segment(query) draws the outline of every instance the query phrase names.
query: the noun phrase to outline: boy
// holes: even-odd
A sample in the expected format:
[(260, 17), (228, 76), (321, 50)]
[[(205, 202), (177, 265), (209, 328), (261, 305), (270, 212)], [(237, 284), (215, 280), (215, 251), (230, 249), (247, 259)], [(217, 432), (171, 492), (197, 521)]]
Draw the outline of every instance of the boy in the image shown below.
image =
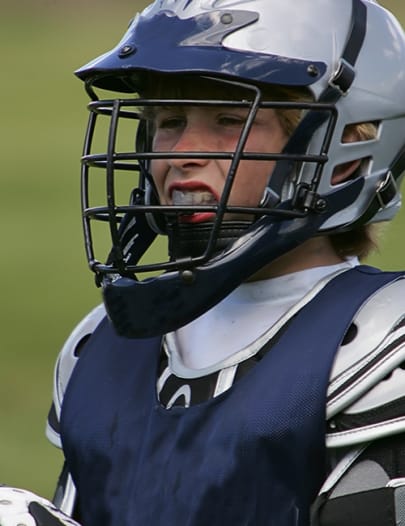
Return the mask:
[[(63, 449), (66, 461), (55, 503), (85, 525), (220, 525), (395, 524), (404, 520), (401, 503), (404, 489), (403, 440), (405, 425), (403, 388), (403, 273), (385, 273), (358, 263), (374, 247), (374, 223), (391, 219), (400, 206), (399, 186), (405, 163), (405, 81), (402, 74), (405, 61), (405, 37), (395, 18), (375, 2), (364, 0), (304, 0), (293, 6), (279, 0), (213, 1), (156, 1), (134, 20), (118, 47), (77, 71), (92, 99), (82, 167), (83, 214), (87, 256), (103, 292), (104, 306), (97, 307), (74, 331), (61, 353), (56, 371), (54, 405), (49, 417), (48, 438)], [(167, 236), (169, 259), (151, 264), (142, 259), (157, 234)], [(101, 221), (108, 226), (112, 241), (108, 258), (95, 258), (95, 226)], [(97, 130), (109, 120), (107, 153), (99, 153)], [(118, 91), (121, 97), (98, 101), (97, 89)], [(107, 203), (93, 189), (104, 172)], [(129, 206), (123, 201), (127, 186), (134, 189)], [(164, 272), (139, 280), (147, 271)], [(138, 122), (135, 152), (131, 142)]]

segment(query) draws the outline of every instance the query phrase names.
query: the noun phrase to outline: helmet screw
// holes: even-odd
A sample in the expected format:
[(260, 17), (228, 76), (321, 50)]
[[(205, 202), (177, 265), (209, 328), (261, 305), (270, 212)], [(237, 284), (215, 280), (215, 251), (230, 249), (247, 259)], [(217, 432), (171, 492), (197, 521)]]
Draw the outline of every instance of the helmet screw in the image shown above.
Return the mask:
[(195, 273), (191, 270), (183, 270), (180, 275), (182, 280), (185, 284), (190, 285), (195, 282)]
[(221, 16), (220, 20), (222, 24), (227, 25), (231, 24), (233, 21), (233, 17), (231, 13), (225, 13)]
[(131, 45), (125, 45), (120, 49), (119, 54), (118, 54), (120, 58), (126, 57), (136, 52), (136, 47)]
[(319, 70), (314, 64), (310, 64), (307, 69), (307, 73), (312, 77), (315, 77), (319, 75)]
[(326, 200), (321, 198), (317, 200), (315, 204), (315, 208), (317, 212), (323, 212), (326, 210), (327, 206)]

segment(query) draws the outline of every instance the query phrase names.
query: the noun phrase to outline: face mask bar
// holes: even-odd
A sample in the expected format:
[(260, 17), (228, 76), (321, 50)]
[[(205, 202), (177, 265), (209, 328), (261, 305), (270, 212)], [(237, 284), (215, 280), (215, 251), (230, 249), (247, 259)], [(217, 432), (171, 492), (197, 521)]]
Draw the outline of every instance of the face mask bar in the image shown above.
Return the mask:
[[(93, 100), (89, 105), (90, 113), (83, 151), (81, 176), (82, 194), (82, 212), (86, 254), (90, 268), (99, 276), (116, 274), (133, 278), (138, 273), (156, 271), (166, 271), (192, 268), (206, 263), (213, 257), (217, 238), (226, 213), (235, 213), (257, 218), (271, 215), (273, 222), (302, 217), (323, 207), (321, 196), (316, 194), (337, 117), (334, 103), (262, 101), (262, 94), (258, 87), (231, 81), (218, 81), (239, 88), (248, 89), (252, 94), (251, 100), (137, 99), (139, 98), (99, 100), (92, 89), (88, 90)], [(150, 138), (146, 138), (144, 151), (120, 151), (118, 143), (120, 124), (124, 121), (133, 123), (133, 144), (135, 140), (136, 125), (145, 117), (139, 108), (181, 106), (197, 106), (206, 107), (229, 107), (246, 108), (248, 113), (234, 152), (153, 152), (149, 146)], [(223, 191), (217, 204), (211, 205), (173, 206), (145, 203), (145, 187), (147, 178), (153, 184), (148, 168), (153, 159), (207, 159), (230, 160), (230, 165)], [(290, 141), (282, 153), (245, 152), (244, 148), (259, 108), (294, 110), (318, 116), (321, 124), (326, 123), (323, 140), (318, 153), (306, 153), (308, 143), (302, 141), (296, 151), (287, 151)], [(228, 202), (239, 164), (242, 160), (276, 161), (276, 167), (283, 166), (282, 177), (284, 182), (306, 162), (314, 165), (313, 175), (310, 183), (296, 185), (293, 197), (288, 203), (263, 203), (257, 207), (231, 206)], [(140, 265), (139, 260), (155, 237), (145, 220), (147, 213), (173, 221), (181, 215), (201, 212), (215, 213), (205, 251), (200, 256)], [(96, 258), (93, 237), (93, 225), (107, 222), (112, 248), (109, 256), (103, 262)], [(117, 197), (117, 180), (126, 172), (133, 174), (134, 198), (129, 204), (123, 204)], [(95, 132), (100, 118), (109, 118), (107, 147), (105, 153), (95, 153)], [(92, 180), (100, 181), (100, 173), (105, 182), (104, 204), (93, 206), (92, 201)], [(128, 238), (129, 230), (131, 234), (130, 251), (124, 249), (123, 238)], [(268, 190), (272, 181), (270, 176)]]

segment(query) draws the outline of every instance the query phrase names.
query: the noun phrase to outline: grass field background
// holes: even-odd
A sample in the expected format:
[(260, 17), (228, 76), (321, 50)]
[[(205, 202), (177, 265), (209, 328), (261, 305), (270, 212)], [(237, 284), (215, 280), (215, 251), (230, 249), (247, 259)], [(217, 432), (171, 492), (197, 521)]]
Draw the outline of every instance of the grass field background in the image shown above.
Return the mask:
[[(1, 0), (0, 39), (2, 74), (0, 86), (1, 104), (0, 130), (1, 148), (1, 238), (2, 242), (0, 328), (1, 353), (0, 412), (0, 482), (29, 488), (46, 496), (51, 497), (61, 463), (61, 455), (44, 437), (45, 420), (51, 399), (53, 366), (60, 347), (72, 328), (90, 308), (100, 301), (99, 291), (94, 287), (91, 273), (87, 270), (82, 240), (79, 198), (79, 160), (87, 114), (85, 107), (87, 99), (81, 84), (72, 74), (75, 69), (113, 46), (121, 36), (133, 14), (148, 2), (121, 0), (29, 0), (17, 2)], [(398, 269), (405, 265), (405, 247), (403, 236), (405, 218), (402, 212), (388, 230), (381, 248), (383, 254), (377, 254), (370, 261), (386, 268)], [(382, 3), (391, 9), (405, 22), (405, 7), (402, 0), (388, 0)]]

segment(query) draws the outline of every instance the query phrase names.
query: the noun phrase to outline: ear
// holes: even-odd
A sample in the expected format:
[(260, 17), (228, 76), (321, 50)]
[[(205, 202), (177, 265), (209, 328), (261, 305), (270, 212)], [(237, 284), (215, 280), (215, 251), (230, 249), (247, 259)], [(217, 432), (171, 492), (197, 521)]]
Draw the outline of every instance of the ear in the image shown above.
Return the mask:
[(332, 177), (331, 183), (334, 185), (341, 183), (350, 178), (356, 171), (360, 166), (362, 160), (355, 160), (345, 163), (341, 164), (335, 167)]

